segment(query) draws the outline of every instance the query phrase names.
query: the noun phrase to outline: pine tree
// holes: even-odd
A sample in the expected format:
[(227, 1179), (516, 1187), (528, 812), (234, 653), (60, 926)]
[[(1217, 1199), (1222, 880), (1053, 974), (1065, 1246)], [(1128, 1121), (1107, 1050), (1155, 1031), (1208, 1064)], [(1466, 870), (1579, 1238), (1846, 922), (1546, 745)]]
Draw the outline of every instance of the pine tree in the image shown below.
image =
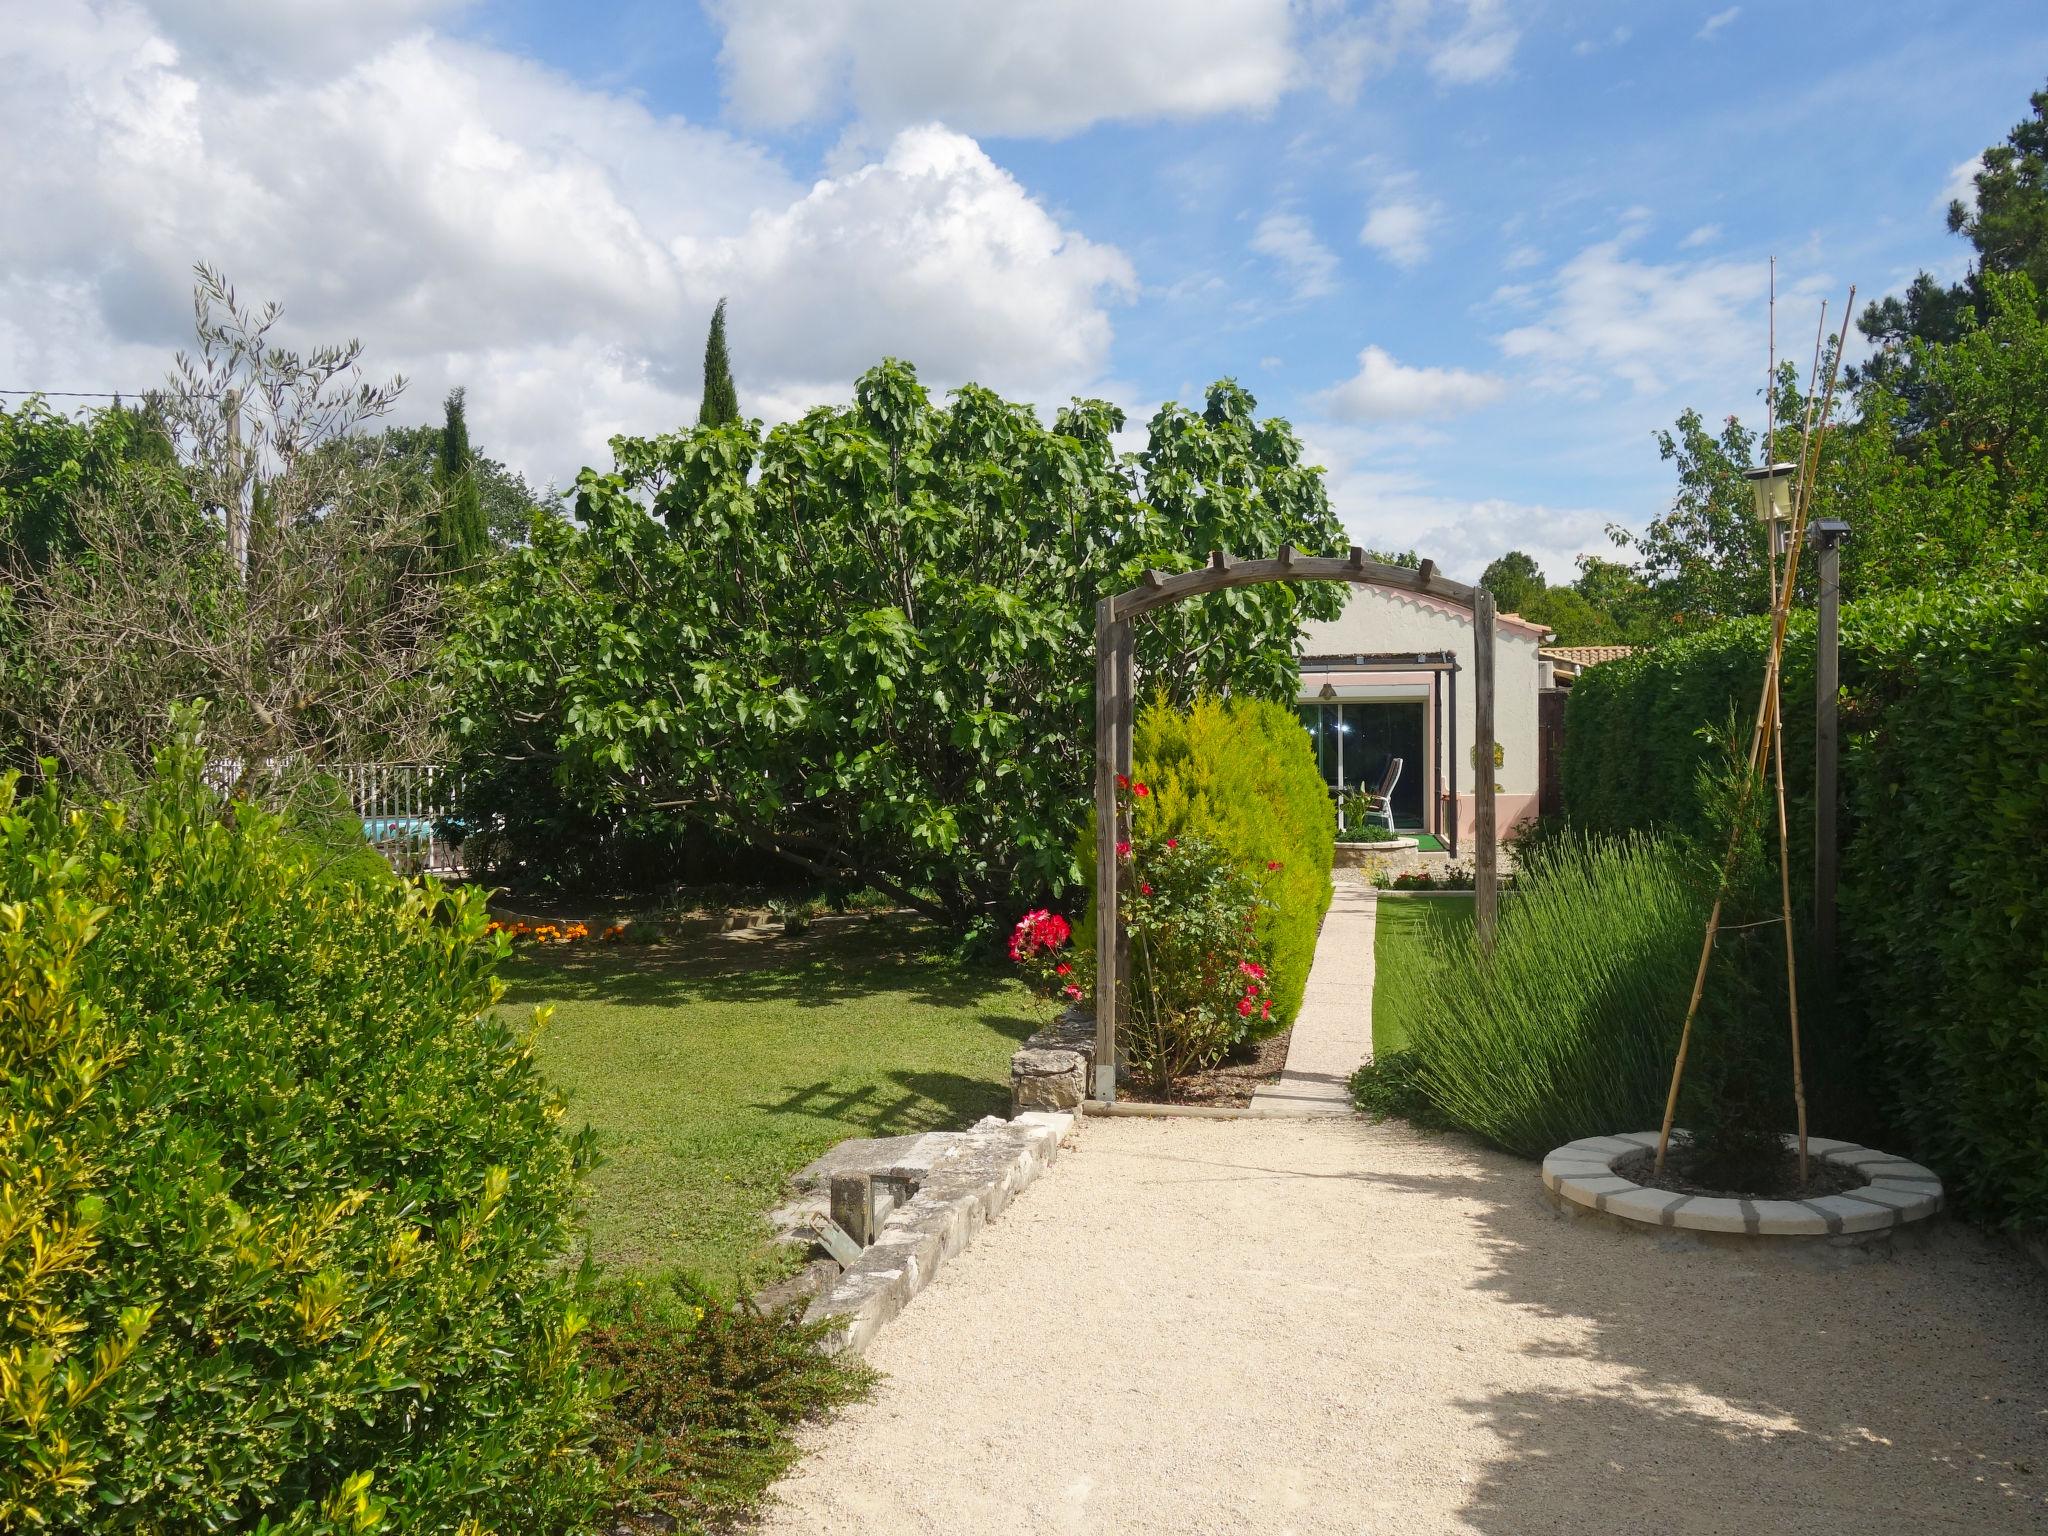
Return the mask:
[(736, 389), (732, 377), (726, 341), (725, 324), (726, 300), (721, 297), (714, 311), (705, 347), (703, 395), (698, 418), (699, 425), (710, 426), (736, 423), (740, 418)]
[(445, 418), (433, 479), (436, 494), (435, 555), (443, 571), (460, 571), (478, 564), (488, 550), (488, 531), (481, 503), (467, 431), (463, 388), (451, 389), (445, 404)]

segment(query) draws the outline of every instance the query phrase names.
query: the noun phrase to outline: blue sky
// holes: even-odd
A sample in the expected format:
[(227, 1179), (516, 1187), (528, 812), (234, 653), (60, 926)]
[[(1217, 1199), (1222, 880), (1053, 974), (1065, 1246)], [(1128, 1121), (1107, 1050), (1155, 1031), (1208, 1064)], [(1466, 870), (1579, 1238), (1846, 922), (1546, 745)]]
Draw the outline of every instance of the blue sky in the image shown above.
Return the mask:
[(1135, 418), (1231, 373), (1304, 433), (1356, 538), (1418, 548), (1465, 576), (1511, 545), (1532, 550), (1560, 577), (1611, 521), (1638, 526), (1669, 499), (1652, 433), (1690, 403), (1712, 418), (1753, 410), (1763, 367), (1765, 262), (1778, 257), (1781, 347), (1805, 354), (1821, 297), (1894, 290), (1922, 266), (1951, 274), (1965, 257), (1941, 216), (1968, 159), (2003, 134), (2048, 77), (2048, 17), (2037, 4), (1547, 4), (1508, 0), (1127, 0), (1116, 8), (1077, 0), (733, 0), (711, 5), (366, 0), (351, 10), (250, 0), (0, 0), (0, 64), (19, 87), (0, 106), (0, 198), (33, 216), (0, 233), (0, 385), (131, 388), (154, 380), (187, 322), (184, 271), (203, 257), (286, 308), (310, 337), (360, 333), (375, 363), (410, 375), (409, 416), (429, 417), (447, 383), (467, 384), (479, 442), (541, 479), (565, 480), (615, 432), (674, 426), (693, 410), (704, 312), (728, 292), (742, 404), (773, 420), (846, 392), (854, 371), (888, 351), (911, 358), (937, 386), (969, 378), (1048, 405), (1078, 391), (1113, 398)]

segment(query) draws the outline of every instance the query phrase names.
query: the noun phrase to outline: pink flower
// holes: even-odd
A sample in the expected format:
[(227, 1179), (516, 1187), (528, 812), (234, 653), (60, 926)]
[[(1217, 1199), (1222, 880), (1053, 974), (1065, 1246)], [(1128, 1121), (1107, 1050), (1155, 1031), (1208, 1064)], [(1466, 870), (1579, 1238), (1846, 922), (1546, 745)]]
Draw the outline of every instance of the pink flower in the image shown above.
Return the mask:
[(1129, 789), (1131, 782), (1127, 775), (1118, 774), (1115, 781), (1116, 785), (1119, 789)]
[(1267, 976), (1267, 971), (1261, 964), (1251, 961), (1242, 961), (1239, 965), (1240, 972), (1247, 976), (1262, 980)]
[(1082, 995), (1080, 987), (1071, 983), (1063, 988), (1063, 994), (1070, 1000), (1078, 1000)]
[(1240, 1016), (1248, 1017), (1252, 1010), (1252, 1004), (1249, 998), (1241, 998), (1236, 1006)]
[(1166, 840), (1164, 847), (1170, 850), (1177, 849), (1178, 845), (1177, 839), (1170, 838)]
[(1151, 793), (1148, 786), (1143, 783), (1138, 783), (1132, 786), (1134, 795), (1138, 797), (1148, 797)]
[(1116, 853), (1118, 858), (1129, 858), (1131, 853), (1131, 843), (1127, 841), (1118, 841), (1116, 845)]
[(1263, 1004), (1261, 1017), (1264, 1019), (1270, 1019), (1272, 1010), (1272, 1002), (1269, 1000)]
[(1072, 968), (1070, 963), (1063, 961), (1055, 965), (1055, 974), (1059, 976), (1066, 976), (1071, 974)]
[(1282, 865), (1280, 861), (1269, 861), (1266, 867), (1269, 872), (1277, 871), (1281, 869)]
[(1153, 889), (1150, 884), (1141, 882), (1140, 887), (1141, 894), (1149, 896), (1153, 893)]

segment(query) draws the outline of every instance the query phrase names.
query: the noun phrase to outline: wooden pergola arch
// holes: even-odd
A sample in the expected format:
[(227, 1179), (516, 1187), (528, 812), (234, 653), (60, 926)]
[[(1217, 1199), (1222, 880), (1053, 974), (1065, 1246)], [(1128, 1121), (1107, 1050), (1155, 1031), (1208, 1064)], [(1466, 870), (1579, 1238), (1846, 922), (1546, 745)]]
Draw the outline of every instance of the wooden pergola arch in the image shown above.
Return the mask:
[[(1147, 613), (1206, 593), (1271, 582), (1334, 581), (1396, 589), (1435, 598), (1471, 611), (1474, 622), (1475, 743), (1495, 741), (1495, 602), (1489, 590), (1446, 579), (1428, 559), (1413, 568), (1367, 561), (1355, 545), (1345, 558), (1306, 556), (1283, 544), (1276, 559), (1242, 560), (1216, 550), (1203, 568), (1171, 575), (1147, 570), (1139, 587), (1096, 603), (1095, 785), (1097, 877), (1094, 1098), (1107, 1103), (1115, 1098), (1119, 984), (1128, 966), (1119, 920), (1117, 844), (1130, 836), (1117, 801), (1116, 778), (1131, 773), (1134, 705), (1134, 620)], [(1495, 769), (1491, 753), (1474, 748), (1474, 861), (1476, 921), (1482, 942), (1491, 944), (1497, 913)]]

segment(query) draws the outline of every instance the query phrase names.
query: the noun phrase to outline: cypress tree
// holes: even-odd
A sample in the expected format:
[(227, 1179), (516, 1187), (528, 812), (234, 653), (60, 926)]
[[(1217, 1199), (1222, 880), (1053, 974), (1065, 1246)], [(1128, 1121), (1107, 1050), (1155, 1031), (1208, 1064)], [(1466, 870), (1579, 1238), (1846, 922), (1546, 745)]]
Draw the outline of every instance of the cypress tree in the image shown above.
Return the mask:
[(434, 539), (436, 559), (444, 571), (457, 571), (476, 565), (488, 550), (488, 533), (468, 439), (463, 388), (453, 388), (446, 399), (444, 424), (433, 477), (436, 502)]
[(721, 297), (714, 311), (705, 348), (703, 378), (703, 394), (698, 419), (699, 425), (710, 426), (736, 423), (740, 418), (736, 389), (732, 378), (727, 348), (725, 326), (726, 300)]

